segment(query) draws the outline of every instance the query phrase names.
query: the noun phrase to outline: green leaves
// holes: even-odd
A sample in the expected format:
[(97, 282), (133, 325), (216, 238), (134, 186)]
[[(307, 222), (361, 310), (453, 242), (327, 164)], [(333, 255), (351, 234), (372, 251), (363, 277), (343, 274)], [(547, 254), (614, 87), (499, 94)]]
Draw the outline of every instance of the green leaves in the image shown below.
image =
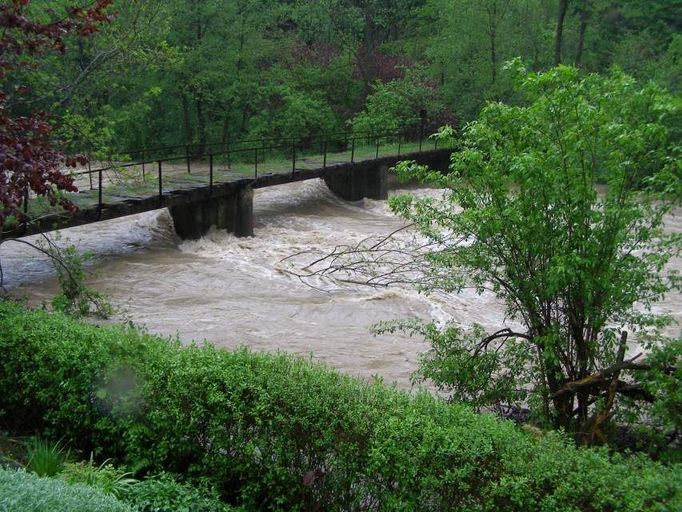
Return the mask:
[[(611, 328), (632, 330), (657, 329), (666, 321), (646, 313), (668, 291), (679, 287), (679, 281), (665, 273), (666, 264), (682, 250), (679, 236), (663, 230), (663, 221), (672, 204), (670, 193), (680, 188), (679, 170), (681, 155), (674, 129), (668, 122), (680, 114), (680, 106), (663, 91), (651, 84), (642, 88), (617, 69), (607, 76), (582, 74), (564, 65), (544, 73), (529, 73), (518, 60), (508, 66), (525, 101), (519, 107), (489, 102), (477, 120), (464, 128), (460, 151), (453, 154), (451, 172), (444, 177), (408, 162), (396, 166), (400, 176), (451, 189), (444, 201), (399, 197), (390, 203), (394, 211), (414, 223), (424, 238), (440, 246), (427, 257), (433, 273), (448, 276), (428, 286), (451, 290), (447, 283), (457, 282), (492, 291), (506, 304), (506, 316), (521, 323), (527, 338), (512, 338), (492, 351), (479, 348), (475, 341), (487, 338), (477, 327), (466, 333), (451, 328), (425, 334), (433, 349), (422, 361), (422, 375), (475, 405), (493, 405), (513, 387), (544, 394), (547, 411), (553, 394), (563, 383), (582, 379), (614, 361), (617, 344), (608, 342)], [(574, 406), (552, 402), (558, 423), (568, 428), (586, 428), (588, 405), (578, 414)], [(534, 378), (510, 387), (508, 371), (520, 373), (531, 367)], [(477, 372), (490, 377), (485, 381), (471, 377)], [(490, 381), (500, 387), (496, 396)]]
[[(128, 483), (126, 474), (108, 463), (68, 465), (62, 477), (71, 482), (86, 482), (118, 495), (140, 509), (223, 510), (220, 499), (242, 505), (244, 510), (361, 510), (478, 511), (616, 510), (629, 512), (679, 508), (682, 490), (679, 466), (667, 467), (644, 459), (613, 457), (606, 452), (573, 448), (563, 436), (536, 431), (531, 435), (489, 414), (476, 414), (466, 405), (448, 403), (425, 392), (407, 393), (376, 383), (365, 383), (304, 360), (280, 354), (258, 354), (243, 350), (231, 352), (208, 345), (188, 346), (120, 327), (87, 325), (56, 313), (29, 311), (17, 304), (0, 301), (0, 406), (4, 426), (61, 433), (74, 449), (83, 450), (159, 477)], [(103, 377), (122, 367), (130, 367), (138, 377), (131, 395), (141, 397), (141, 414), (131, 418), (113, 414), (94, 398)], [(84, 491), (82, 486), (65, 487), (61, 482), (47, 482), (47, 489), (23, 483), (18, 473), (8, 476), (0, 469), (0, 508), (9, 501), (9, 510), (24, 510), (35, 496), (63, 496)], [(493, 353), (467, 367), (465, 351), (452, 355), (453, 371), (479, 384), (508, 357), (525, 357), (521, 345), (509, 346), (498, 361)], [(455, 327), (440, 338), (445, 349), (467, 348), (477, 340)], [(439, 336), (437, 327), (413, 322), (406, 326), (416, 332)], [(123, 510), (106, 505), (110, 498), (97, 507), (56, 507), (41, 510)], [(508, 372), (509, 388), (487, 387), (490, 394), (513, 389), (520, 376)], [(501, 330), (489, 345), (520, 334)]]

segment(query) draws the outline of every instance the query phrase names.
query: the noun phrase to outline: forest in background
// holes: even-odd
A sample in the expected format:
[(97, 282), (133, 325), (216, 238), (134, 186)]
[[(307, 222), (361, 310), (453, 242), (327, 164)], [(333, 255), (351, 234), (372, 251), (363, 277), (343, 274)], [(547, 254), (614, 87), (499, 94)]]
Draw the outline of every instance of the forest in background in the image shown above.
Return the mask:
[[(541, 71), (561, 62), (600, 73), (615, 65), (642, 81), (653, 80), (679, 95), (682, 72), (682, 2), (675, 0), (234, 0), (116, 0), (112, 8), (117, 17), (93, 37), (69, 36), (65, 53), (36, 56), (34, 65), (14, 73), (2, 86), (8, 91), (17, 84), (30, 85), (30, 101), (12, 106), (15, 111), (38, 108), (50, 112), (66, 153), (83, 152), (97, 158), (128, 149), (160, 145), (195, 144), (201, 154), (203, 144), (258, 138), (304, 137), (347, 130), (382, 132), (417, 127), (420, 111), (426, 110), (429, 130), (444, 124), (460, 126), (474, 118), (487, 100), (513, 101), (514, 91), (504, 63), (519, 55), (530, 70)], [(46, 0), (29, 4), (34, 16), (46, 20), (60, 18), (71, 1)]]

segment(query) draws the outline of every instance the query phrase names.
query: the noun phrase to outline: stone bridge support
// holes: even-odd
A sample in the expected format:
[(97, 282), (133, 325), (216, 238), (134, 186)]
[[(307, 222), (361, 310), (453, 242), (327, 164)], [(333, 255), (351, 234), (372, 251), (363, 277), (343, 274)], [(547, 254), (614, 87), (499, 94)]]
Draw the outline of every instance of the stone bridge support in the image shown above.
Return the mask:
[(329, 172), (324, 177), (325, 182), (328, 187), (334, 194), (343, 199), (349, 201), (358, 201), (364, 198), (382, 200), (388, 198), (388, 164), (378, 164), (375, 162), (360, 162), (347, 169), (337, 172)]
[(443, 172), (447, 172), (450, 160), (451, 150), (446, 149), (419, 153), (406, 154), (402, 157), (387, 157), (340, 165), (333, 168), (329, 168), (323, 177), (328, 188), (337, 196), (347, 201), (358, 201), (364, 198), (382, 200), (388, 198), (389, 180), (389, 168), (395, 165), (399, 160), (413, 160), (420, 164), (426, 165), (433, 169)]
[(388, 198), (389, 180), (389, 168), (393, 166), (400, 160), (413, 160), (437, 170), (447, 172), (451, 150), (443, 149), (381, 158), (356, 162), (348, 162), (310, 170), (282, 173), (266, 174), (254, 179), (245, 179), (240, 181), (216, 185), (211, 188), (202, 187), (165, 197), (164, 202), (169, 208), (178, 236), (183, 239), (200, 239), (213, 225), (218, 229), (224, 229), (239, 237), (254, 236), (253, 199), (253, 188), (260, 188), (316, 178), (323, 178), (329, 189), (339, 197), (348, 201), (358, 201), (364, 198), (382, 200)]
[(213, 225), (218, 229), (224, 229), (239, 237), (254, 236), (253, 203), (253, 189), (248, 187), (238, 189), (229, 194), (197, 201), (174, 205), (169, 208), (174, 224), (176, 232), (181, 239), (200, 239)]

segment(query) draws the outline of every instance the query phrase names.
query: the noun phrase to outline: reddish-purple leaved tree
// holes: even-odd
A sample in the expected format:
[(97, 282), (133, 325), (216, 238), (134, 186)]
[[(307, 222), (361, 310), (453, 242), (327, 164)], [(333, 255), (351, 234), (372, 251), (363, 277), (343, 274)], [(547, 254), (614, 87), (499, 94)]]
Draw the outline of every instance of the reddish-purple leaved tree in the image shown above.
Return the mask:
[[(30, 66), (29, 59), (51, 52), (65, 53), (65, 38), (70, 35), (86, 37), (93, 35), (101, 24), (110, 22), (113, 16), (107, 12), (113, 0), (95, 0), (89, 7), (69, 7), (66, 15), (58, 20), (45, 23), (30, 19), (28, 15), (30, 0), (5, 0), (0, 10), (0, 239), (8, 217), (23, 220), (22, 206), (25, 196), (31, 191), (38, 196), (45, 196), (52, 205), (59, 204), (68, 211), (75, 211), (75, 204), (60, 196), (59, 191), (77, 191), (73, 179), (61, 171), (66, 166), (74, 167), (79, 163), (83, 164), (87, 162), (83, 156), (67, 157), (55, 148), (52, 136), (53, 128), (46, 113), (25, 108), (30, 91), (26, 85), (9, 85), (12, 73), (21, 67)], [(16, 114), (20, 110), (27, 110), (26, 114)]]

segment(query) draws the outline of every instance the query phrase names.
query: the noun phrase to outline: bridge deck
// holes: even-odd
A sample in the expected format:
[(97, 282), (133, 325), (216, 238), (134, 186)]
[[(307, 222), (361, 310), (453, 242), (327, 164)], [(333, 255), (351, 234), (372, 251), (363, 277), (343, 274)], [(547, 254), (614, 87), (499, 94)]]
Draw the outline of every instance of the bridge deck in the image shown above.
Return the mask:
[(404, 158), (408, 159), (420, 154), (418, 142), (397, 144), (387, 144), (378, 148), (374, 145), (355, 147), (351, 154), (350, 150), (335, 153), (302, 155), (296, 159), (294, 172), (291, 159), (271, 158), (257, 162), (228, 162), (224, 159), (202, 160), (192, 159), (189, 163), (183, 159), (162, 162), (161, 183), (159, 188), (159, 170), (156, 162), (141, 164), (127, 164), (102, 171), (77, 175), (76, 183), (80, 192), (64, 194), (79, 208), (75, 215), (66, 214), (60, 207), (50, 206), (44, 198), (30, 198), (27, 210), (30, 221), (5, 231), (5, 236), (21, 236), (105, 220), (179, 204), (223, 196), (246, 186), (258, 188), (321, 177), (328, 172), (337, 172), (369, 160), (393, 162)]

